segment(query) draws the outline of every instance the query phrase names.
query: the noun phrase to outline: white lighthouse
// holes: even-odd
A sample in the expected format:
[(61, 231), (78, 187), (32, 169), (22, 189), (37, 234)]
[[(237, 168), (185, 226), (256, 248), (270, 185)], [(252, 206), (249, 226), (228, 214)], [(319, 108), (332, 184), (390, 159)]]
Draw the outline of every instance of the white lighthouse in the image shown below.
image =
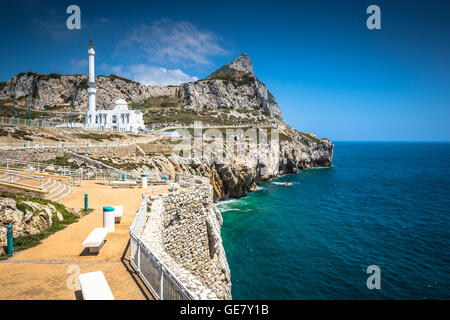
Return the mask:
[(89, 65), (88, 94), (88, 109), (91, 113), (96, 111), (96, 99), (95, 78), (95, 53), (94, 46), (92, 42), (91, 38), (88, 47)]
[(96, 110), (96, 99), (95, 76), (95, 55), (94, 46), (91, 38), (88, 48), (89, 63), (88, 94), (88, 111), (86, 112), (85, 127), (87, 129), (95, 130), (120, 131), (140, 132), (145, 131), (145, 126), (142, 112), (133, 110), (128, 110), (128, 105), (126, 101), (120, 98), (116, 101), (113, 110)]

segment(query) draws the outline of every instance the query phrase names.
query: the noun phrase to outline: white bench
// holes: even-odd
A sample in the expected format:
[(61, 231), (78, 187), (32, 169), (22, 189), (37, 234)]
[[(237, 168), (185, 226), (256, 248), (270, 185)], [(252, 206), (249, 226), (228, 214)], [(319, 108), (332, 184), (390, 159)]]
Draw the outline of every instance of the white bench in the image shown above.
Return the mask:
[(119, 187), (130, 188), (133, 186), (137, 186), (137, 185), (136, 181), (114, 181), (113, 180), (112, 185), (121, 188)]
[(86, 273), (78, 275), (79, 281), (81, 288), (84, 301), (85, 300), (115, 300), (115, 299), (112, 293), (104, 275), (102, 271), (98, 271), (94, 272)]
[(104, 241), (108, 233), (108, 229), (106, 228), (95, 228), (88, 236), (84, 241), (82, 244), (85, 247), (89, 248), (89, 252), (92, 253), (99, 253), (104, 243)]
[(110, 207), (114, 208), (115, 218), (115, 223), (120, 223), (122, 215), (123, 215), (123, 206), (112, 206)]

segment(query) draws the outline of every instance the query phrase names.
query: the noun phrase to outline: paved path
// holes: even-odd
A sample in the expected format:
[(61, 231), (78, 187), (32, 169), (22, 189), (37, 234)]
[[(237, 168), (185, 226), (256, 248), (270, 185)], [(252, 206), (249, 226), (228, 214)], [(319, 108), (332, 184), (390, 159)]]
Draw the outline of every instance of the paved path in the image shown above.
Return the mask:
[[(84, 204), (84, 193), (89, 193), (89, 205), (94, 211), (73, 224), (43, 240), (40, 245), (23, 251), (6, 261), (0, 263), (0, 299), (76, 299), (80, 297), (80, 293), (77, 288), (73, 288), (71, 280), (77, 272), (84, 273), (102, 270), (116, 299), (152, 299), (151, 295), (142, 283), (129, 264), (129, 228), (141, 203), (143, 188), (121, 189), (96, 184), (90, 181), (84, 181), (82, 187), (73, 187), (72, 195), (60, 202), (70, 208), (82, 208)], [(115, 225), (115, 232), (107, 235), (105, 244), (98, 255), (89, 255), (81, 243), (95, 227), (102, 227), (102, 207), (106, 205), (124, 205), (124, 210), (121, 223)]]

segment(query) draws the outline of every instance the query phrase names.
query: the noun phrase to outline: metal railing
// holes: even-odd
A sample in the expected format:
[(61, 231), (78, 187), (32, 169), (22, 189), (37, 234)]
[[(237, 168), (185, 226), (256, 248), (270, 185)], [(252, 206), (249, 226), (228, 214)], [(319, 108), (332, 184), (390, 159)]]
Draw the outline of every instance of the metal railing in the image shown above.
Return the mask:
[(8, 169), (30, 169), (30, 167), (34, 168), (38, 172), (51, 166), (58, 168), (57, 171), (61, 171), (59, 170), (66, 171), (70, 169), (70, 167), (68, 166), (64, 166), (54, 165), (49, 163), (31, 162), (13, 159), (8, 159), (0, 158), (0, 167), (2, 167)]
[(44, 182), (45, 178), (41, 175), (29, 174), (15, 171), (11, 170), (0, 169), (0, 182), (8, 183), (8, 184), (21, 186), (35, 189), (44, 190)]
[(39, 148), (80, 148), (84, 149), (95, 148), (104, 148), (119, 147), (128, 146), (140, 143), (145, 143), (151, 141), (148, 139), (137, 139), (136, 137), (135, 141), (115, 141), (96, 143), (87, 142), (85, 143), (62, 142), (52, 143), (46, 143), (34, 141), (34, 142), (30, 141), (21, 143), (6, 143), (0, 146), (1, 149), (10, 150), (8, 149)]
[(38, 173), (53, 174), (70, 178), (71, 184), (76, 185), (81, 184), (83, 180), (92, 180), (105, 182), (105, 181), (109, 182), (114, 181), (121, 180), (124, 173), (127, 178), (137, 175), (133, 172), (120, 169), (102, 169), (91, 167), (81, 167), (77, 169), (74, 169), (69, 166), (64, 166), (47, 163), (35, 162), (4, 158), (0, 158), (0, 169), (9, 170), (13, 170), (34, 173)]
[[(148, 199), (146, 195), (149, 191), (143, 192), (143, 200), (130, 229), (130, 263), (137, 273), (155, 297), (161, 300), (192, 300), (193, 298), (188, 289), (165, 267), (163, 263), (158, 260), (151, 252), (147, 246), (141, 241), (140, 236), (147, 218), (148, 204)], [(156, 189), (163, 189), (163, 186)]]

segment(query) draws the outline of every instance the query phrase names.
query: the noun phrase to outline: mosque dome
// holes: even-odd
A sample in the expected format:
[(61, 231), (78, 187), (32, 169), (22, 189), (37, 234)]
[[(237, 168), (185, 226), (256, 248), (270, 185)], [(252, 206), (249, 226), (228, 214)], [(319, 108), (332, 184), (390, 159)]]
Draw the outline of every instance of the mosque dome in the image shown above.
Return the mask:
[(115, 108), (113, 109), (118, 110), (128, 110), (128, 106), (127, 102), (123, 99), (118, 99), (115, 103)]

